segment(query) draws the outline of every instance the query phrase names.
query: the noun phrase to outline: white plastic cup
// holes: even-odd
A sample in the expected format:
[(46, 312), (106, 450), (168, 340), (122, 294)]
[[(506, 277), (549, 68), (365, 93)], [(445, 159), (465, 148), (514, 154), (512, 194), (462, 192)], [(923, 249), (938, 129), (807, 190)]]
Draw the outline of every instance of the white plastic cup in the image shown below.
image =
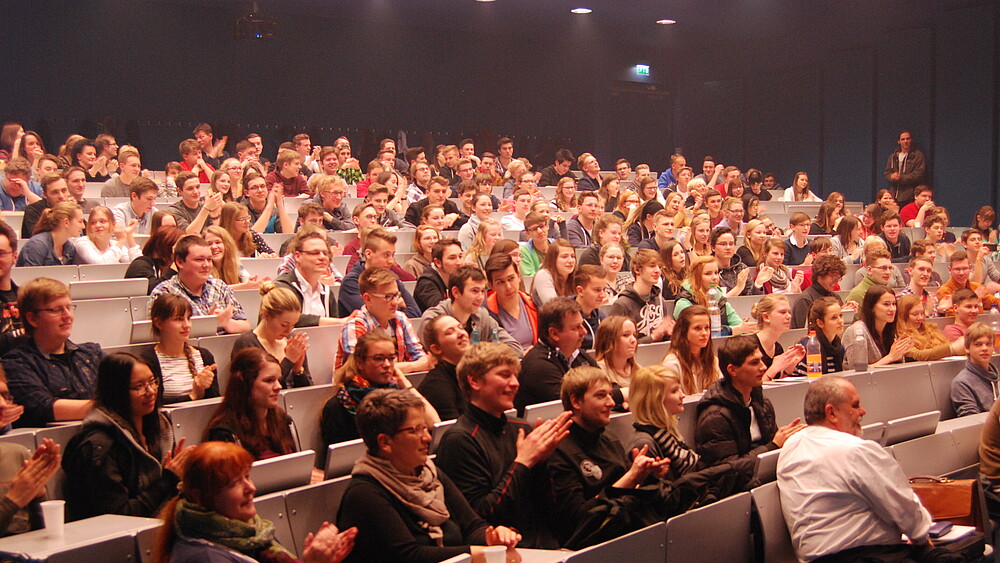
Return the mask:
[(506, 563), (506, 546), (498, 545), (500, 546), (491, 546), (485, 547), (484, 551), (486, 563)]
[(40, 503), (44, 521), (45, 528), (51, 535), (60, 536), (64, 535), (65, 512), (65, 500), (49, 500)]

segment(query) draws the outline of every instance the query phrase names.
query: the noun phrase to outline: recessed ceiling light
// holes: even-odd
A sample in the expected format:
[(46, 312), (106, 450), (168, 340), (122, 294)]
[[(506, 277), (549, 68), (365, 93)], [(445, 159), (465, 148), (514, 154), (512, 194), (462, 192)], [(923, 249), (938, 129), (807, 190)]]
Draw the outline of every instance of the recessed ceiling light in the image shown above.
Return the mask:
[(579, 7), (571, 10), (572, 13), (577, 14), (590, 14), (592, 11), (592, 9), (584, 7)]
[(492, 2), (495, 0), (475, 0), (478, 2)]
[(657, 24), (666, 25), (671, 25), (676, 23), (676, 20), (670, 19), (660, 19), (656, 21)]

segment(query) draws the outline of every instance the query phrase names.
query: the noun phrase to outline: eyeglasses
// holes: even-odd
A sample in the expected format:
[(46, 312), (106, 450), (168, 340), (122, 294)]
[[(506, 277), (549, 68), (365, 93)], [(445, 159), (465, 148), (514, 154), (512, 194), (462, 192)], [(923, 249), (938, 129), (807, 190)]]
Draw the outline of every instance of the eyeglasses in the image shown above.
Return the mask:
[(870, 269), (882, 271), (886, 271), (891, 269), (894, 267), (890, 265), (885, 265), (883, 266), (872, 266)]
[(366, 359), (375, 363), (381, 364), (387, 361), (390, 363), (395, 363), (397, 360), (397, 354), (390, 354), (388, 355), (371, 355), (366, 357)]
[(246, 191), (266, 191), (268, 188), (267, 184), (263, 185), (249, 186)]
[(75, 312), (77, 308), (77, 304), (70, 304), (70, 305), (58, 307), (48, 308), (40, 308), (35, 311), (38, 312), (46, 312), (55, 315), (63, 315), (63, 314)]
[(246, 217), (242, 217), (234, 219), (235, 222), (246, 223), (250, 223), (252, 219), (248, 216)]
[(329, 256), (329, 252), (325, 250), (319, 249), (320, 250), (300, 251), (300, 252), (307, 255), (312, 256), (318, 256), (320, 255), (325, 256)]
[(334, 195), (338, 195), (342, 196), (346, 195), (346, 191), (338, 190), (332, 190), (334, 191), (325, 192)]
[(404, 427), (398, 429), (395, 434), (406, 432), (410, 434), (416, 436), (422, 436), (430, 433), (429, 427), (425, 425), (416, 426)]
[(129, 387), (129, 391), (139, 394), (147, 392), (155, 392), (159, 389), (159, 384), (158, 380), (154, 378), (151, 378), (145, 382)]
[(378, 294), (370, 293), (369, 295), (382, 298), (389, 302), (393, 302), (399, 299), (402, 293), (398, 292), (387, 294)]

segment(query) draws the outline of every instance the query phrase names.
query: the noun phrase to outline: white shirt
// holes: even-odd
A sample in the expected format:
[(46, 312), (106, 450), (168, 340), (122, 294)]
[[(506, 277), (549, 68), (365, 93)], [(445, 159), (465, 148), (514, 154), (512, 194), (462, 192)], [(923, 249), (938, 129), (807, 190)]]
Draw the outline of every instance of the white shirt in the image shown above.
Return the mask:
[(71, 238), (77, 252), (79, 263), (91, 264), (129, 263), (141, 255), (141, 248), (137, 245), (126, 248), (117, 244), (112, 238), (109, 248), (103, 252), (97, 249), (96, 245), (86, 236)]
[[(795, 196), (794, 187), (790, 187), (785, 190), (781, 201), (789, 201), (794, 202), (796, 201)], [(804, 202), (820, 202), (824, 201), (818, 197), (810, 190), (804, 199), (800, 201)]]
[(806, 561), (859, 546), (900, 544), (902, 533), (918, 543), (926, 541), (932, 519), (911, 488), (901, 468), (888, 451), (874, 442), (819, 425), (811, 425), (787, 439), (780, 453), (777, 468), (777, 478), (783, 514), (798, 558)]
[(302, 309), (301, 313), (305, 315), (316, 315), (321, 317), (330, 316), (326, 307), (324, 297), (327, 291), (327, 287), (323, 283), (318, 283), (316, 290), (303, 278), (296, 268), (294, 271), (296, 278), (299, 283), (299, 288), (302, 295)]
[(501, 224), (503, 230), (514, 231), (524, 231), (525, 228), (522, 220), (518, 218), (513, 214), (502, 217)]

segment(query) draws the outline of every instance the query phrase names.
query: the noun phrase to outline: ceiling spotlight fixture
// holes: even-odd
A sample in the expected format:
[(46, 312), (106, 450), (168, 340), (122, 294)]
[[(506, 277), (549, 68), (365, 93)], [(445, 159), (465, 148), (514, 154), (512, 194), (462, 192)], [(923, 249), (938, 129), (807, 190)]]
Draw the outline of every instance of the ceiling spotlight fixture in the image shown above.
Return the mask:
[(671, 25), (676, 23), (676, 20), (670, 19), (660, 19), (656, 21), (657, 24), (664, 25)]
[(492, 2), (495, 0), (475, 0), (478, 2)]
[(572, 13), (577, 14), (590, 14), (592, 11), (592, 9), (584, 7), (579, 7), (571, 10)]

